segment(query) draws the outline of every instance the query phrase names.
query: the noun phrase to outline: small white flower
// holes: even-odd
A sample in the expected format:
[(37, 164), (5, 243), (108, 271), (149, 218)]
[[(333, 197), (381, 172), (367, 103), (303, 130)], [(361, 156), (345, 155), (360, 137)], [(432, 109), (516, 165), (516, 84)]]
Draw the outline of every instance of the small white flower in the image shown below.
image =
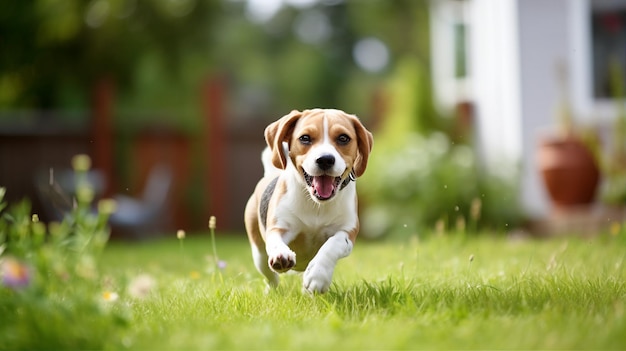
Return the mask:
[(117, 300), (118, 300), (119, 296), (116, 292), (108, 291), (106, 291), (102, 293), (102, 299), (106, 302), (113, 302)]
[(216, 227), (216, 217), (214, 216), (210, 216), (209, 223), (209, 228), (214, 230)]
[(145, 298), (151, 293), (154, 288), (156, 284), (155, 280), (151, 276), (147, 274), (141, 274), (134, 278), (131, 282), (128, 289), (130, 295), (136, 298)]

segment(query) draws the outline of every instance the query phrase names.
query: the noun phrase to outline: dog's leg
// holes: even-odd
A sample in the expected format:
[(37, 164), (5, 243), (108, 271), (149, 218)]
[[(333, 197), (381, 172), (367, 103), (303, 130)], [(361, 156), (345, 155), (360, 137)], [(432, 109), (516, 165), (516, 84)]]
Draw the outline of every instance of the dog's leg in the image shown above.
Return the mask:
[(265, 242), (266, 246), (266, 251), (268, 259), (267, 264), (274, 271), (278, 273), (282, 273), (287, 271), (294, 267), (296, 263), (296, 255), (287, 245), (283, 240), (282, 235), (271, 231), (266, 234)]
[(268, 264), (268, 258), (267, 254), (264, 249), (257, 247), (257, 245), (253, 243), (251, 246), (252, 254), (254, 263), (258, 271), (266, 277), (267, 279), (268, 286), (272, 288), (276, 287), (279, 283), (279, 278), (277, 273), (271, 270)]
[(245, 225), (251, 247), (253, 260), (257, 270), (267, 278), (268, 287), (276, 287), (279, 282), (278, 274), (270, 269), (268, 265), (268, 257), (265, 248), (265, 244), (262, 238), (259, 226), (257, 210), (258, 204), (254, 195), (249, 200), (246, 206), (245, 213)]
[(330, 286), (334, 270), (338, 260), (349, 255), (353, 249), (353, 244), (346, 232), (340, 231), (325, 242), (308, 265), (303, 275), (303, 288), (310, 293), (323, 293), (327, 292)]

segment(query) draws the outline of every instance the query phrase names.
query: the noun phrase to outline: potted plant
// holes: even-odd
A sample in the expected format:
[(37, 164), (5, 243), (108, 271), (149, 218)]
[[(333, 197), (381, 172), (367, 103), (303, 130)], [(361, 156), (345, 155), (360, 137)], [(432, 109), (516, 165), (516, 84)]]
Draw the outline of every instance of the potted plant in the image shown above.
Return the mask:
[(557, 75), (561, 96), (558, 112), (560, 131), (555, 135), (545, 136), (540, 140), (537, 152), (538, 164), (542, 179), (552, 203), (555, 208), (569, 208), (575, 206), (587, 205), (593, 203), (600, 178), (600, 172), (597, 160), (590, 148), (589, 141), (597, 140), (592, 133), (585, 133), (575, 127), (570, 104), (567, 94), (567, 76), (563, 62), (557, 66)]

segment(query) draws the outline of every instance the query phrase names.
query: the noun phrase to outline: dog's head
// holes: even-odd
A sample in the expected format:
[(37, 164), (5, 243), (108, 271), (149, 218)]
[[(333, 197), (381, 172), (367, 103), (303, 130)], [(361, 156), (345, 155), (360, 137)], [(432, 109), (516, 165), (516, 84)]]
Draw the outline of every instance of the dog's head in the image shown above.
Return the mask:
[[(288, 164), (288, 156), (299, 174), (298, 178), (307, 188), (313, 199), (317, 201), (324, 201), (332, 199), (346, 179), (352, 175), (357, 178), (362, 175), (366, 168), (373, 141), (372, 134), (364, 127), (356, 116), (347, 114), (343, 111), (330, 109), (312, 109), (314, 110), (294, 111), (268, 126), (265, 131), (265, 138), (272, 152), (272, 164), (278, 168), (285, 169)], [(283, 151), (283, 142), (288, 144), (288, 155)]]

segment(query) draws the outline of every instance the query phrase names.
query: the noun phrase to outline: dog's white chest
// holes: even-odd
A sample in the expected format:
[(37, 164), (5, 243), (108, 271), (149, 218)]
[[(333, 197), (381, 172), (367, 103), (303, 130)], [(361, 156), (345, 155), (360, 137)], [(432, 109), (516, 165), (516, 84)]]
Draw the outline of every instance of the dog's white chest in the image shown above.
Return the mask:
[[(286, 197), (279, 206), (281, 211), (280, 220), (289, 233), (285, 237), (287, 245), (296, 253), (297, 263), (294, 269), (299, 271), (304, 270), (310, 261), (317, 253), (322, 245), (331, 237), (341, 231), (348, 231), (357, 226), (356, 203), (353, 199), (354, 193), (354, 186), (343, 190), (333, 202), (320, 205), (313, 202), (309, 199), (299, 199)], [(344, 196), (348, 199), (352, 198), (352, 201), (345, 201)]]

